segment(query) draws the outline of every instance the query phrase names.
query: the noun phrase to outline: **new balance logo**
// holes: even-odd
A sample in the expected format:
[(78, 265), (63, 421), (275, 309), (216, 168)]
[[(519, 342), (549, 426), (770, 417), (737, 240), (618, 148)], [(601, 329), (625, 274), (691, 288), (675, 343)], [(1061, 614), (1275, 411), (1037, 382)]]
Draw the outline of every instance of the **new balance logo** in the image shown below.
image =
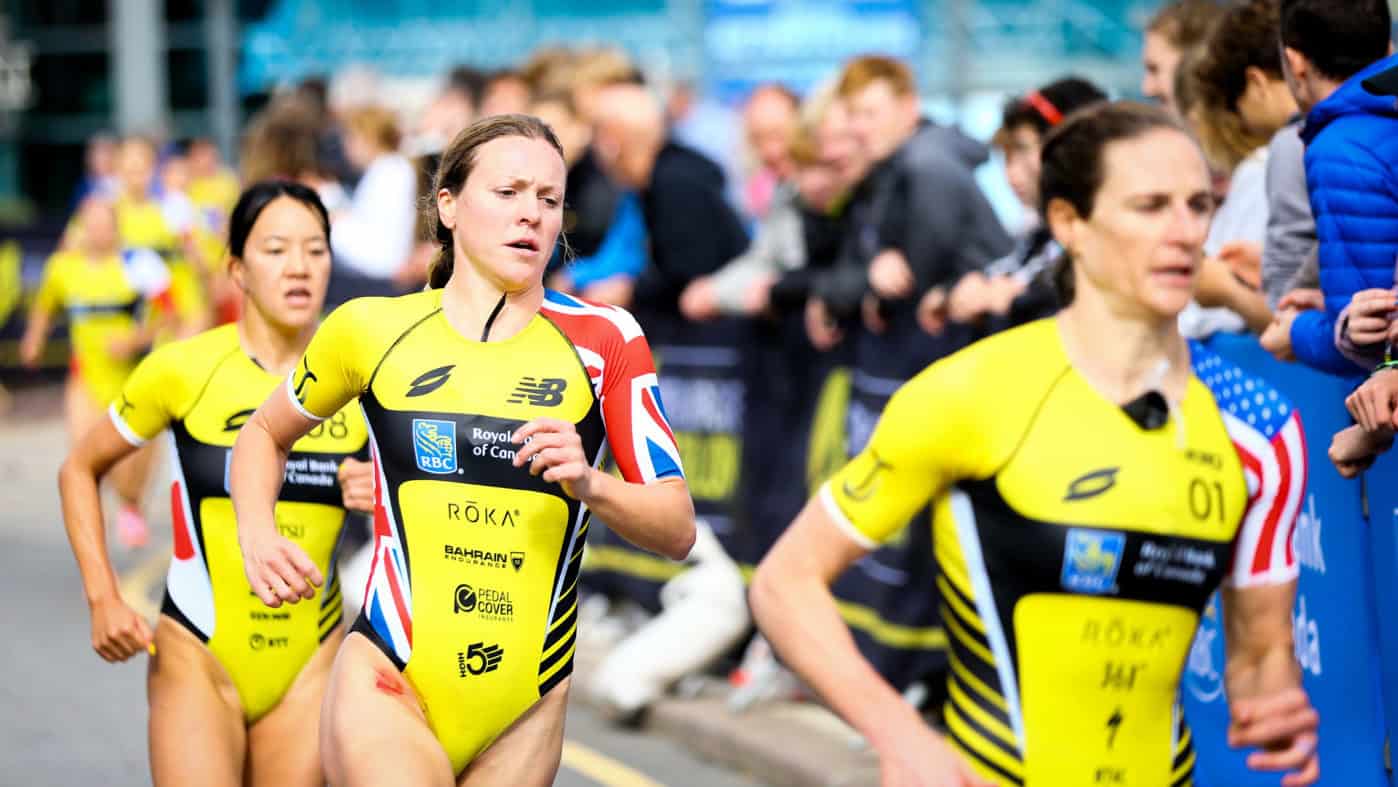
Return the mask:
[(563, 402), (563, 394), (567, 386), (567, 380), (559, 378), (548, 378), (538, 379), (531, 377), (523, 377), (507, 401), (511, 404), (527, 404), (540, 407), (555, 407)]
[(478, 642), (470, 645), (466, 651), (457, 653), (457, 662), (459, 677), (478, 676), (498, 669), (503, 657), (503, 648), (495, 644), (488, 644)]
[(449, 378), (451, 372), (455, 365), (446, 365), (425, 372), (410, 383), (411, 387), (406, 394), (407, 397), (416, 397), (428, 394), (442, 387)]

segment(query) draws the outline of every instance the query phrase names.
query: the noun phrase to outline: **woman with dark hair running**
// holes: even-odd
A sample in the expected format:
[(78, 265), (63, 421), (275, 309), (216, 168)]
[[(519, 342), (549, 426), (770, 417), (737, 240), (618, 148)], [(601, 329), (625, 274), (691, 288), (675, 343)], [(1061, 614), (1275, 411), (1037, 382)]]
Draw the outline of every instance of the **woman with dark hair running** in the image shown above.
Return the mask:
[[(239, 321), (157, 349), (134, 370), (104, 418), (73, 448), (60, 473), (64, 518), (91, 610), (93, 647), (106, 661), (119, 662), (150, 649), (148, 675), (150, 763), (155, 785), (321, 785), (322, 771), (315, 734), (333, 655), (343, 635), (341, 598), (332, 566), (347, 509), (368, 510), (373, 506), (369, 464), (349, 458), (365, 446), (367, 431), (358, 412), (339, 411), (293, 446), (280, 496), (267, 513), (278, 534), (296, 544), (329, 582), (319, 604), (273, 611), (252, 594), (244, 576), (226, 474), (231, 445), (254, 409), (296, 364), (317, 324), (331, 268), (327, 212), (313, 191), (294, 183), (270, 181), (249, 187), (230, 216), (230, 275), (244, 295)], [(120, 460), (168, 427), (175, 459), (171, 497), (175, 544), (160, 618), (154, 629), (120, 595), (105, 543), (98, 481)]]
[[(866, 448), (820, 490), (757, 569), (750, 598), (760, 627), (787, 662), (868, 738), (880, 756), (884, 785), (984, 785), (1191, 784), (1195, 756), (1176, 701), (1180, 674), (1204, 605), (1220, 585), (1227, 628), (1226, 686), (1232, 711), (1229, 745), (1258, 748), (1247, 760), (1253, 770), (1286, 772), (1282, 785), (1311, 785), (1318, 777), (1316, 722), (1292, 651), (1291, 616), (1298, 568), (1289, 543), (1305, 485), (1304, 450), (1299, 416), (1271, 386), (1180, 335), (1176, 318), (1194, 293), (1213, 204), (1204, 158), (1190, 136), (1162, 109), (1120, 102), (1086, 109), (1050, 132), (1043, 149), (1040, 197), (1047, 224), (1067, 254), (1072, 300), (1059, 314), (987, 339), (928, 367), (893, 396)], [(929, 501), (950, 661), (945, 737), (934, 732), (859, 655), (827, 588), (844, 569), (887, 539)]]
[[(562, 224), (565, 171), (561, 146), (550, 129), (535, 117), (504, 115), (481, 120), (461, 133), (443, 154), (435, 185), (437, 236), (443, 248), (424, 293), (350, 301), (329, 316), (284, 387), (267, 398), (239, 437), (232, 461), (232, 486), (247, 575), (255, 592), (271, 607), (311, 600), (324, 572), (275, 527), (273, 512), (288, 450), (294, 442), (357, 396), (368, 421), (376, 484), (374, 557), (365, 606), (336, 659), (322, 719), (321, 745), (330, 782), (337, 785), (550, 785), (560, 763), (565, 709), (577, 628), (577, 579), (590, 511), (631, 542), (677, 560), (686, 557), (696, 536), (693, 507), (664, 411), (648, 344), (628, 312), (547, 291), (541, 283)], [(608, 446), (622, 475), (620, 480), (598, 469)]]

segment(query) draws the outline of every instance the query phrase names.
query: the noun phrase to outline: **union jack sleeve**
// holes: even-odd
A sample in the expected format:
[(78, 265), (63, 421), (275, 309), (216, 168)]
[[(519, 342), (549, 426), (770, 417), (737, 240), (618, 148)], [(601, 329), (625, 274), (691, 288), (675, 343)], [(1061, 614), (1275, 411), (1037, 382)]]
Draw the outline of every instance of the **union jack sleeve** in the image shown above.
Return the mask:
[(620, 308), (586, 301), (553, 291), (547, 291), (541, 312), (558, 326), (574, 345), (587, 371), (599, 400), (610, 449), (623, 478), (631, 483), (645, 483), (665, 477), (684, 477), (679, 450), (665, 410), (650, 348), (638, 323), (629, 313)]

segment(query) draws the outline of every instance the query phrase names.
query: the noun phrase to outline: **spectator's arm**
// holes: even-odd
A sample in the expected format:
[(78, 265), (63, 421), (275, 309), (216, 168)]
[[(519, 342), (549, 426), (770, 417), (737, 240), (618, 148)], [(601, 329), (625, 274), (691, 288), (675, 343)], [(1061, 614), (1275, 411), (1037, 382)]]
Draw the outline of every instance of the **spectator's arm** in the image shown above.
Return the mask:
[(900, 219), (892, 210), (880, 233), (883, 247), (901, 250), (917, 278), (919, 292), (953, 281), (963, 274), (983, 268), (1012, 251), (1013, 243), (974, 180), (973, 173), (958, 162), (939, 156), (918, 162), (917, 169), (907, 172), (895, 192), (894, 202), (905, 206), (909, 215)]
[(646, 228), (638, 201), (634, 194), (627, 193), (619, 200), (610, 225), (602, 243), (595, 254), (589, 257), (581, 257), (564, 266), (562, 271), (571, 281), (578, 292), (599, 281), (616, 275), (637, 276), (645, 266)]
[(1308, 366), (1332, 374), (1349, 377), (1362, 373), (1364, 369), (1342, 354), (1335, 342), (1335, 320), (1325, 310), (1310, 310), (1300, 313), (1293, 321), (1290, 334), (1292, 351), (1297, 359)]
[(759, 227), (756, 235), (748, 250), (731, 261), (713, 275), (712, 283), (719, 308), (724, 313), (733, 315), (744, 314), (745, 297), (755, 281), (764, 277), (776, 277), (804, 263), (802, 230), (800, 213), (791, 202), (773, 204), (766, 220)]
[(1271, 143), (1267, 167), (1268, 219), (1262, 265), (1263, 288), (1270, 306), (1274, 308), (1283, 294), (1300, 286), (1318, 286), (1314, 284), (1297, 284), (1294, 280), (1316, 246), (1315, 222), (1311, 210), (1304, 168), (1304, 146), (1294, 126), (1280, 131)]
[(721, 192), (701, 184), (682, 182), (671, 178), (653, 183), (651, 197), (653, 209), (649, 228), (657, 262), (663, 258), (663, 275), (675, 286), (681, 287), (689, 281), (712, 273), (731, 258), (733, 251), (726, 242), (730, 235), (728, 228), (741, 226)]
[(1350, 337), (1350, 317), (1353, 304), (1343, 309), (1335, 323), (1334, 342), (1340, 353), (1354, 363), (1366, 369), (1375, 367), (1383, 361), (1385, 343), (1381, 341), (1376, 343), (1364, 344), (1358, 344)]

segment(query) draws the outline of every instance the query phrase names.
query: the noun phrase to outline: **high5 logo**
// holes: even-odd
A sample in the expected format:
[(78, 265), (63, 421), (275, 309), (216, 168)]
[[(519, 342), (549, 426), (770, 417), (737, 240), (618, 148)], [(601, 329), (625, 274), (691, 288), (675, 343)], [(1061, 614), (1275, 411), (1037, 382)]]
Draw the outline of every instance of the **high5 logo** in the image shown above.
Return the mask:
[(465, 652), (457, 652), (458, 672), (460, 677), (477, 676), (497, 670), (503, 658), (503, 648), (496, 644), (487, 644), (478, 642), (470, 645)]

